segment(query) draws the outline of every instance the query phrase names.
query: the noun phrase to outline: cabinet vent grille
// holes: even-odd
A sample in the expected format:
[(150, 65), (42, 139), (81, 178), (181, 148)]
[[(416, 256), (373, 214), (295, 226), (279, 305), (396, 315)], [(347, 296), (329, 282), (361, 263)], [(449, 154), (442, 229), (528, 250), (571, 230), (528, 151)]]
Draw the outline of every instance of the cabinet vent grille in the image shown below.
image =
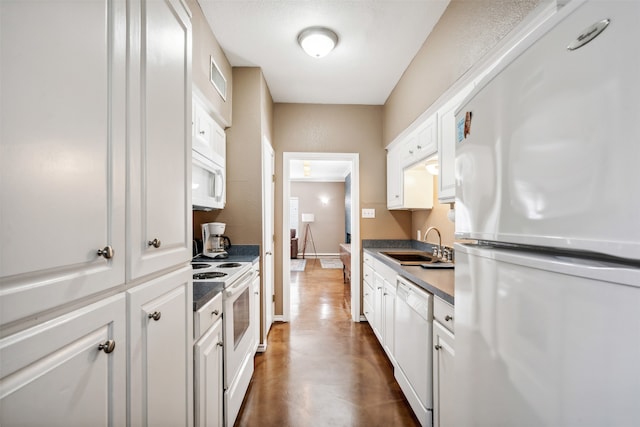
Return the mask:
[(227, 82), (225, 78), (214, 60), (213, 56), (211, 56), (210, 71), (210, 81), (213, 85), (222, 98), (226, 101), (227, 93)]

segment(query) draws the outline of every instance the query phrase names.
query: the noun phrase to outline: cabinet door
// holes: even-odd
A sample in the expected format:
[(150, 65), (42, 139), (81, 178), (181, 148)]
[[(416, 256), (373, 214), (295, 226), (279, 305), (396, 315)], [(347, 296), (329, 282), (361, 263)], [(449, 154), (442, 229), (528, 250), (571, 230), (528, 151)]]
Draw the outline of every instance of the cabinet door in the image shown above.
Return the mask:
[(396, 365), (394, 353), (394, 341), (395, 331), (394, 327), (395, 319), (395, 284), (391, 284), (385, 279), (383, 293), (383, 319), (384, 341), (383, 345), (384, 349), (394, 366)]
[(213, 136), (214, 130), (214, 121), (207, 113), (204, 107), (199, 99), (195, 99), (193, 103), (195, 124), (192, 144), (193, 150), (198, 152), (207, 158), (213, 160), (214, 152)]
[(388, 151), (387, 156), (387, 205), (388, 209), (400, 208), (403, 204), (403, 170), (401, 162), (401, 158), (402, 154), (399, 147), (394, 147)]
[(191, 149), (191, 27), (189, 14), (180, 0), (142, 1), (142, 5), (130, 7), (132, 19), (141, 24), (130, 31), (133, 37), (140, 37), (142, 50), (132, 48), (130, 82), (130, 108), (133, 116), (130, 124), (129, 201), (129, 241), (127, 245), (131, 258), (128, 278), (133, 279), (191, 259), (192, 222), (190, 177), (192, 156)]
[[(126, 348), (125, 297), (120, 294), (0, 340), (0, 426), (123, 426), (126, 421)], [(106, 342), (111, 339), (116, 346), (108, 353), (98, 347)]]
[(136, 287), (128, 291), (130, 359), (130, 426), (165, 426), (192, 425), (192, 360), (193, 341), (192, 271), (190, 267), (186, 267)]
[(439, 187), (438, 198), (441, 203), (450, 203), (455, 202), (455, 147), (456, 143), (455, 138), (455, 111), (463, 100), (470, 92), (473, 88), (473, 82), (457, 94), (438, 111), (438, 154), (439, 170), (438, 185)]
[(434, 413), (434, 427), (441, 427), (454, 426), (453, 417), (455, 409), (454, 398), (454, 358), (455, 354), (454, 347), (454, 335), (448, 330), (437, 322), (433, 322), (433, 340), (434, 344), (433, 357), (433, 383)]
[(195, 411), (195, 427), (223, 427), (223, 421), (223, 342), (222, 319), (219, 319), (201, 338), (194, 346), (194, 357), (195, 363), (194, 367)]
[[(0, 107), (0, 234), (2, 241), (0, 252), (0, 322), (7, 323), (99, 292), (124, 282), (125, 256), (124, 200), (125, 188), (125, 149), (126, 9), (124, 2), (65, 2), (1, 1), (0, 6), (0, 61), (2, 65)], [(98, 256), (97, 250), (110, 246), (115, 252), (111, 259)]]
[(373, 301), (373, 322), (372, 326), (375, 333), (377, 337), (381, 344), (385, 343), (384, 342), (383, 329), (383, 315), (382, 304), (383, 294), (384, 280), (382, 276), (376, 272), (374, 272), (374, 286), (373, 290), (374, 294)]

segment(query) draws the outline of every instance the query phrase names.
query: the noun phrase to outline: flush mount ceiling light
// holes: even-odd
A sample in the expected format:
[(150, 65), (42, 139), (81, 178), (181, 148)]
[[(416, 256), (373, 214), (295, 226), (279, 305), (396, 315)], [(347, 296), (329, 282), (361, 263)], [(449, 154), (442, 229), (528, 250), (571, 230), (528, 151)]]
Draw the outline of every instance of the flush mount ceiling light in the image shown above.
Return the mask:
[(329, 29), (324, 27), (311, 27), (302, 31), (298, 36), (298, 42), (304, 51), (309, 55), (316, 58), (322, 57), (328, 54), (336, 45), (338, 41), (338, 37), (336, 33)]

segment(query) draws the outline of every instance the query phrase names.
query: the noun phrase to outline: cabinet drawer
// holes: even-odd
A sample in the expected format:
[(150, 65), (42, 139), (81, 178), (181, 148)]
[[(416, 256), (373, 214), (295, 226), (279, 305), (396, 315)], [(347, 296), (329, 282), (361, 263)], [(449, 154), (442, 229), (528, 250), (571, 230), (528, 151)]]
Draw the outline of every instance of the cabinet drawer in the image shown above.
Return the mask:
[(441, 299), (436, 297), (434, 300), (434, 318), (450, 331), (454, 333), (454, 306), (448, 303)]
[(373, 268), (369, 265), (364, 263), (363, 268), (363, 280), (370, 285), (373, 286), (374, 278), (374, 272)]
[(374, 260), (373, 255), (372, 255), (369, 253), (365, 252), (364, 251), (363, 256), (364, 263), (370, 265), (368, 266), (373, 266)]
[(194, 313), (194, 338), (200, 338), (222, 315), (222, 293), (219, 293), (206, 304)]
[(374, 294), (375, 296), (374, 290), (372, 286), (365, 282), (364, 286), (363, 287), (363, 300), (364, 304), (368, 304), (372, 309), (374, 306)]

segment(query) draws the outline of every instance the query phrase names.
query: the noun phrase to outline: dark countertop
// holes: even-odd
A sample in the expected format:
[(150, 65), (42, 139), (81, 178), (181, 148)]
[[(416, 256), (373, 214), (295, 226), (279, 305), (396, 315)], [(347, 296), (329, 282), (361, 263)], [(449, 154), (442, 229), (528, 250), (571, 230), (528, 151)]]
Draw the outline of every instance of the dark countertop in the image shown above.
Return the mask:
[(193, 287), (193, 306), (194, 312), (197, 311), (217, 295), (222, 292), (223, 288), (223, 283), (215, 282), (194, 282)]
[[(229, 250), (229, 256), (226, 258), (217, 258), (215, 259), (199, 255), (191, 260), (197, 262), (249, 262), (254, 263), (260, 261), (259, 249), (259, 245), (234, 245)], [(208, 281), (204, 282), (193, 282), (193, 303), (194, 311), (198, 310), (223, 290), (223, 284), (215, 281)]]
[[(379, 253), (383, 251), (391, 251), (400, 249), (407, 250), (426, 251), (431, 252), (429, 244), (424, 244), (414, 241), (394, 241), (389, 246), (372, 247), (363, 243), (363, 251), (367, 252), (379, 261), (391, 268), (399, 274), (422, 288), (442, 299), (450, 304), (454, 305), (454, 290), (455, 288), (454, 269), (425, 269), (419, 266), (402, 266)], [(392, 242), (384, 241), (376, 241), (383, 245)]]

